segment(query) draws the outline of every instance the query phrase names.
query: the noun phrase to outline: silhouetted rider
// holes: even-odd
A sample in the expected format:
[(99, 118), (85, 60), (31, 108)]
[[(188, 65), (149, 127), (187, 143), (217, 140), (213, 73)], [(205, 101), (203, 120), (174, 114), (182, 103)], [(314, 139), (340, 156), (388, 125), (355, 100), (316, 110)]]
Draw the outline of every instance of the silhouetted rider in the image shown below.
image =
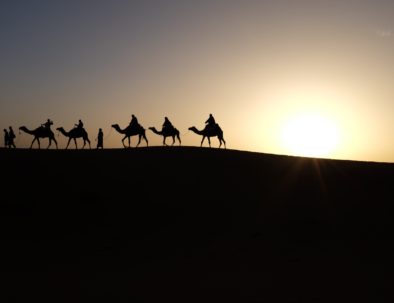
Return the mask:
[(81, 120), (80, 118), (77, 124), (75, 124), (75, 128), (77, 128), (81, 130), (82, 130), (84, 125), (82, 121)]
[(165, 117), (164, 123), (163, 123), (162, 127), (162, 131), (167, 130), (173, 129), (173, 125), (172, 124), (168, 118), (169, 117)]
[(210, 114), (208, 119), (205, 121), (206, 127), (206, 129), (212, 129), (214, 126), (215, 128), (216, 122), (212, 114)]
[(52, 124), (53, 126), (53, 121), (49, 119), (47, 119), (47, 121), (45, 123), (41, 124), (42, 127), (49, 130), (51, 126)]
[(138, 126), (139, 122), (138, 124), (138, 120), (137, 117), (133, 114), (132, 113), (132, 118), (129, 125), (130, 127), (134, 127)]

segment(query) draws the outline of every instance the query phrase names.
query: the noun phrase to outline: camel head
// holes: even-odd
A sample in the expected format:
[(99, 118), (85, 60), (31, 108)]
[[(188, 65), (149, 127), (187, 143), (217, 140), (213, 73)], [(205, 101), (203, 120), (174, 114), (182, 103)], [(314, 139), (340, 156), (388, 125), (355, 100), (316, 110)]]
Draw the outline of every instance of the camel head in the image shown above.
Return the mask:
[(29, 131), (26, 126), (23, 126), (19, 127), (19, 133), (20, 131), (27, 132)]
[(118, 124), (113, 124), (110, 126), (120, 133), (124, 133), (124, 129), (123, 131)]
[(189, 126), (188, 130), (196, 130), (196, 127), (194, 126), (190, 127)]

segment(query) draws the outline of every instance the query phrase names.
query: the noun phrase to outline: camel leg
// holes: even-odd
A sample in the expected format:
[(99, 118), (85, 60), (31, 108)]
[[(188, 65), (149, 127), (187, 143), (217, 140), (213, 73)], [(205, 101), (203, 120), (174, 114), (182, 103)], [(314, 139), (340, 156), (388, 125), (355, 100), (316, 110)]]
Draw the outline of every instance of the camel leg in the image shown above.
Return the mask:
[(224, 139), (223, 136), (218, 136), (219, 142), (220, 142), (219, 149), (221, 147), (222, 143), (224, 144), (224, 148), (226, 148), (226, 144)]
[(139, 139), (137, 144), (136, 147), (138, 147), (141, 141), (141, 139), (142, 135), (139, 135)]
[(174, 145), (175, 141), (175, 136), (172, 136), (173, 142), (172, 143), (172, 147)]
[(128, 146), (130, 149), (130, 142), (131, 140), (129, 135), (128, 140)]
[(166, 145), (165, 140), (166, 142), (166, 137), (164, 135), (163, 137), (163, 145), (165, 146)]
[(205, 136), (203, 136), (200, 146), (201, 148), (205, 139)]
[(210, 137), (207, 137), (209, 145), (210, 148), (211, 146)]
[(39, 138), (36, 138), (36, 139), (38, 143), (38, 147), (40, 150), (40, 142)]
[(56, 139), (54, 138), (51, 139), (55, 142), (56, 148), (57, 149), (58, 149), (58, 145)]
[(66, 146), (66, 149), (68, 149), (71, 139), (70, 137)]
[(126, 144), (125, 146), (124, 141), (127, 137), (126, 136), (121, 140), (123, 141), (121, 141), (124, 147), (125, 148), (126, 148)]
[(31, 143), (30, 149), (32, 149), (33, 145), (37, 138), (35, 136), (33, 140)]
[(143, 134), (143, 137), (146, 142), (148, 148), (148, 141), (145, 134)]
[(49, 143), (47, 147), (47, 149), (49, 149), (51, 145), (52, 141), (51, 137), (50, 139), (49, 137)]
[(178, 142), (179, 140), (179, 145), (181, 145), (181, 140), (179, 134), (177, 136)]
[(76, 138), (73, 138), (75, 145), (76, 149), (78, 149), (77, 142)]
[(91, 143), (89, 139), (90, 138), (86, 138), (87, 141), (89, 145), (90, 150), (91, 148)]

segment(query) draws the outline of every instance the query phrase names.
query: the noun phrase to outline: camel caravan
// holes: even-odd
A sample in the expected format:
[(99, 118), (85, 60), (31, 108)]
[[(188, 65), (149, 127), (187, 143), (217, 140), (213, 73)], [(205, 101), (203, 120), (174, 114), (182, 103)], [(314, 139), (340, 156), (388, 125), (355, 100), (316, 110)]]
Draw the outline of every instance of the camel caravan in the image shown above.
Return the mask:
[[(121, 140), (123, 146), (126, 148), (131, 148), (131, 137), (138, 136), (138, 141), (135, 147), (139, 146), (143, 139), (148, 147), (148, 140), (146, 136), (146, 130), (138, 121), (137, 117), (133, 114), (130, 123), (123, 130), (117, 123), (110, 126), (120, 134), (124, 136)], [(29, 148), (33, 148), (34, 143), (37, 142), (39, 150), (41, 148), (40, 139), (48, 138), (49, 142), (47, 148), (50, 148), (53, 142), (57, 150), (58, 144), (55, 135), (51, 128), (53, 121), (49, 119), (37, 128), (32, 131), (25, 126), (19, 127), (19, 133), (23, 132), (34, 137)], [(207, 118), (205, 129), (199, 130), (194, 126), (188, 128), (188, 130), (193, 132), (198, 135), (202, 136), (201, 148), (206, 138), (208, 141), (209, 147), (211, 147), (211, 137), (217, 137), (219, 141), (219, 148), (223, 145), (226, 149), (226, 143), (223, 136), (223, 132), (219, 125), (215, 121), (211, 113), (208, 119)], [(77, 150), (78, 144), (77, 139), (81, 138), (83, 141), (82, 150), (87, 144), (91, 149), (91, 142), (87, 132), (84, 127), (83, 122), (80, 120), (73, 128), (68, 131), (62, 126), (55, 129), (69, 140), (65, 148), (67, 150), (72, 140)], [(169, 137), (172, 139), (171, 147), (177, 142), (181, 145), (180, 131), (173, 125), (166, 116), (161, 130), (156, 129), (156, 127), (147, 128), (155, 134), (163, 137), (163, 145), (168, 146), (165, 140)], [(10, 148), (15, 146), (13, 139), (15, 136), (8, 133), (5, 128), (4, 142), (4, 146)], [(100, 127), (96, 140), (97, 142), (97, 149), (103, 148), (103, 133)], [(127, 146), (125, 141), (127, 138)]]

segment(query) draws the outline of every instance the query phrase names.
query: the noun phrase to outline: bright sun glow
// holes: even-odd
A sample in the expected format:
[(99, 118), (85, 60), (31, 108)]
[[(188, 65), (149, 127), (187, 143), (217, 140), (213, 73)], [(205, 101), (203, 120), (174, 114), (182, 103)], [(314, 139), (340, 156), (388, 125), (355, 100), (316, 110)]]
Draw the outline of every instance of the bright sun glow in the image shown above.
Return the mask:
[(338, 144), (339, 138), (339, 134), (336, 125), (331, 121), (325, 117), (318, 114), (305, 114), (294, 117), (287, 122), (283, 129), (282, 136), (282, 142), (287, 151), (293, 154), (301, 156), (318, 157), (327, 157), (334, 151)]

